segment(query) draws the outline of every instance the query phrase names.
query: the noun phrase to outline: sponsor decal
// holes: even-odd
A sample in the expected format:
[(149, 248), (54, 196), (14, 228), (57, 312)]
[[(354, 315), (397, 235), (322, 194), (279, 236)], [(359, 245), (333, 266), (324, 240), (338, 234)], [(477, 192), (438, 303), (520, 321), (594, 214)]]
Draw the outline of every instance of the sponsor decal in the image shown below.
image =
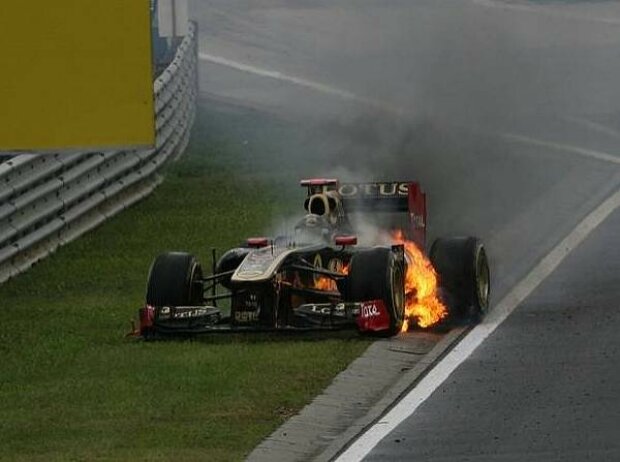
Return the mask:
[(255, 322), (259, 320), (259, 312), (257, 311), (235, 311), (234, 320), (239, 323), (244, 323)]
[(309, 304), (303, 305), (298, 308), (303, 312), (308, 312), (313, 314), (346, 317), (346, 307), (344, 303), (339, 303), (335, 305), (329, 304)]
[(380, 316), (380, 312), (378, 308), (377, 307), (376, 303), (370, 303), (372, 304), (368, 304), (362, 305), (362, 306), (360, 310), (360, 315), (365, 318), (371, 318), (375, 317)]
[(411, 220), (414, 226), (418, 228), (423, 228), (425, 227), (424, 216), (420, 214), (411, 213)]
[(328, 305), (312, 305), (311, 307), (311, 311), (315, 313), (324, 314), (330, 314), (332, 311), (332, 306)]
[(361, 332), (379, 332), (389, 329), (390, 325), (390, 317), (383, 301), (381, 300), (373, 300), (366, 302), (362, 302), (356, 319), (358, 328)]
[[(210, 312), (204, 308), (188, 308), (178, 307), (174, 309), (173, 318), (176, 319), (182, 319), (198, 317), (207, 315)], [(168, 307), (163, 307), (166, 308)]]
[(165, 306), (160, 308), (158, 318), (161, 319), (166, 319), (170, 318), (171, 310), (171, 308), (167, 306)]
[(250, 293), (244, 297), (240, 307), (234, 310), (234, 321), (238, 323), (249, 323), (258, 321), (259, 319), (261, 307), (260, 306), (260, 297), (255, 293)]
[(366, 198), (377, 198), (402, 197), (408, 195), (408, 182), (375, 182), (373, 183), (350, 183), (342, 184), (338, 190), (339, 194), (344, 198), (354, 199), (357, 198), (361, 199)]
[(249, 294), (249, 296), (245, 299), (244, 303), (246, 311), (247, 310), (259, 310), (258, 297), (256, 294)]

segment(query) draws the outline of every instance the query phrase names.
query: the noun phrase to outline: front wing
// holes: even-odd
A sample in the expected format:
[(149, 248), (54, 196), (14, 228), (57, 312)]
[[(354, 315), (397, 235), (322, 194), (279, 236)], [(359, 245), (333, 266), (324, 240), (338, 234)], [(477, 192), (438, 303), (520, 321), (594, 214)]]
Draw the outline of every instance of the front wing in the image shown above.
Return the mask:
[(129, 335), (148, 339), (167, 336), (185, 336), (189, 335), (244, 332), (294, 332), (332, 330), (355, 328), (362, 333), (382, 332), (390, 328), (390, 316), (382, 300), (368, 300), (370, 301), (331, 304), (327, 303), (314, 303), (304, 304), (292, 310), (295, 316), (292, 323), (281, 325), (262, 325), (258, 323), (241, 324), (233, 322), (229, 316), (224, 316), (219, 308), (211, 306), (182, 306), (172, 307), (166, 306), (158, 307), (147, 305), (139, 310), (138, 326), (134, 325), (132, 331)]

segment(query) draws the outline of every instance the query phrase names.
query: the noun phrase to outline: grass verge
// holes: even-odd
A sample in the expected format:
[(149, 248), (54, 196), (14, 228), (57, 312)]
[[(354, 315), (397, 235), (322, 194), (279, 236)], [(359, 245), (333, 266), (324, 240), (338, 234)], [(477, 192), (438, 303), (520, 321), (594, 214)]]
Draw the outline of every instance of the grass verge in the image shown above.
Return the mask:
[[(146, 276), (152, 257), (165, 250), (188, 250), (207, 263), (212, 245), (224, 249), (270, 227), (280, 214), (299, 208), (302, 193), (295, 188), (296, 179), (286, 167), (286, 152), (302, 136), (287, 122), (240, 111), (201, 109), (188, 152), (180, 161), (168, 169), (165, 182), (152, 196), (0, 287), (0, 460), (241, 460), (259, 441), (304, 405), (369, 344), (352, 333), (335, 336), (216, 336), (193, 341), (141, 342), (125, 339), (129, 320), (143, 301)], [(297, 193), (292, 201), (288, 192)]]

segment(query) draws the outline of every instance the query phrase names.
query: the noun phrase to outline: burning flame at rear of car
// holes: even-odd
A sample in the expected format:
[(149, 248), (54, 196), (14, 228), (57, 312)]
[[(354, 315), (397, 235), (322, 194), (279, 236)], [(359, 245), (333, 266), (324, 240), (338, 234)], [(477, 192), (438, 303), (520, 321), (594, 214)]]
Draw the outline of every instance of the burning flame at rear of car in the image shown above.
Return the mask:
[(407, 240), (400, 229), (392, 233), (391, 238), (395, 243), (404, 245), (407, 262), (407, 271), (405, 277), (405, 320), (401, 331), (406, 332), (409, 328), (411, 322), (423, 328), (429, 327), (437, 323), (447, 316), (448, 310), (439, 298), (437, 288), (437, 275), (430, 261), (413, 241)]

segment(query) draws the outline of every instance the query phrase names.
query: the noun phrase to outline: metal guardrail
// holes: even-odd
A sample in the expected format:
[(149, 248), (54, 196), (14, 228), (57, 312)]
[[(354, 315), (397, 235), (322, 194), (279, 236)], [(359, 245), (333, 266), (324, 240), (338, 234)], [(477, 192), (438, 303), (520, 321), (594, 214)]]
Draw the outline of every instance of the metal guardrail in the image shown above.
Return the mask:
[(197, 92), (197, 27), (191, 23), (189, 32), (176, 51), (175, 59), (154, 82), (156, 117), (156, 145), (153, 149), (63, 154), (25, 154), (12, 157), (0, 164), (0, 283), (23, 271), (58, 248), (98, 225), (108, 218), (149, 194), (162, 180), (158, 172), (168, 160), (178, 158), (186, 148), (195, 115)]

